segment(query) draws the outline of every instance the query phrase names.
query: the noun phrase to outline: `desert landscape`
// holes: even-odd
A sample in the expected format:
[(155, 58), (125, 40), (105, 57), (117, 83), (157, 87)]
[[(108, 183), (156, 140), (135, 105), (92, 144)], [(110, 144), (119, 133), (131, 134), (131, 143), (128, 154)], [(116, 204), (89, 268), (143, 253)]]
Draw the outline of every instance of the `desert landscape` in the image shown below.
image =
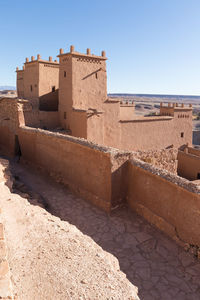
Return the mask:
[(167, 104), (168, 103), (183, 103), (187, 105), (192, 103), (193, 109), (193, 129), (195, 130), (199, 130), (200, 126), (200, 96), (188, 96), (180, 95), (176, 96), (162, 95), (144, 95), (122, 94), (109, 94), (110, 97), (118, 97), (124, 100), (125, 101), (134, 101), (135, 105), (135, 111), (136, 115), (141, 116), (150, 116), (159, 115), (160, 109), (160, 103), (162, 102)]

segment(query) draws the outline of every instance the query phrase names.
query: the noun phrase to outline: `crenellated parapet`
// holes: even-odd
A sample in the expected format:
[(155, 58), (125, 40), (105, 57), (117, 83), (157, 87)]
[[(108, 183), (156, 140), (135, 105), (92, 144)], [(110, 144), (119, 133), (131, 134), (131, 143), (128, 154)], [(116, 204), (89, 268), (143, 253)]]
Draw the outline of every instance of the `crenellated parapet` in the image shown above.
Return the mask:
[(74, 55), (72, 56), (77, 56), (85, 58), (86, 59), (81, 61), (90, 62), (92, 58), (94, 60), (92, 62), (96, 62), (94, 61), (98, 59), (101, 60), (107, 60), (106, 56), (106, 52), (104, 50), (102, 51), (100, 56), (92, 54), (91, 53), (91, 49), (89, 48), (86, 49), (86, 53), (82, 53), (75, 51), (75, 46), (73, 45), (70, 46), (70, 51), (65, 53), (63, 48), (60, 49), (58, 57), (61, 59), (62, 56), (69, 56)]
[[(163, 102), (161, 102), (160, 105), (160, 115), (165, 116), (173, 116), (177, 114), (177, 113), (186, 112), (191, 112), (192, 114), (192, 104), (186, 105), (183, 103), (169, 103), (163, 104)], [(180, 117), (180, 114), (177, 116)], [(187, 114), (188, 116), (190, 115), (188, 114)]]

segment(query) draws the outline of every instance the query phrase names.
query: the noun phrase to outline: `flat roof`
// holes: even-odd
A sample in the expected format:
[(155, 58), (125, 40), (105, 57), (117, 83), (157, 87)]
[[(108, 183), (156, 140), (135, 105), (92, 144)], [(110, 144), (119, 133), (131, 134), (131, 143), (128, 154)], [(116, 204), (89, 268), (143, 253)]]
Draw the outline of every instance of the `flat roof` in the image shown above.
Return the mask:
[(75, 52), (75, 51), (73, 52), (69, 52), (57, 55), (57, 57), (68, 56), (72, 55), (73, 56), (82, 57), (96, 59), (107, 60), (107, 58), (103, 56), (99, 56), (92, 54), (84, 54), (79, 52)]

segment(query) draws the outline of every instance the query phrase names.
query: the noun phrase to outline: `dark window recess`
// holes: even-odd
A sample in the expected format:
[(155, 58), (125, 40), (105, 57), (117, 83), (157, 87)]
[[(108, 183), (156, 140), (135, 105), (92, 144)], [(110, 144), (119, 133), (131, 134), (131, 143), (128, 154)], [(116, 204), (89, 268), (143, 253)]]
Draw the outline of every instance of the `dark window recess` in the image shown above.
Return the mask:
[(33, 88), (31, 84), (30, 89), (32, 93)]
[(66, 71), (64, 71), (64, 77), (66, 77)]
[(184, 132), (181, 132), (181, 138), (185, 137), (184, 136)]
[(197, 179), (200, 179), (200, 173), (197, 173)]
[(95, 75), (96, 79), (98, 79), (98, 74), (96, 72)]
[(55, 92), (55, 86), (52, 87), (52, 92)]
[(64, 119), (66, 119), (66, 112), (64, 112)]

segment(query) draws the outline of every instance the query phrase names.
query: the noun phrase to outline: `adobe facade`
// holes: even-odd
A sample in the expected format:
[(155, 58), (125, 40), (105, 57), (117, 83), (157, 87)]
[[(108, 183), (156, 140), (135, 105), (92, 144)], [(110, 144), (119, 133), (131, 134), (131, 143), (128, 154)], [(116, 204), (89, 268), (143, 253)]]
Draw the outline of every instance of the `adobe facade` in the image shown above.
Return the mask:
[[(176, 167), (177, 150), (192, 145), (192, 106), (186, 107), (182, 105), (165, 105), (161, 104), (159, 116), (147, 117), (137, 117), (134, 113), (134, 104), (128, 101), (108, 98), (107, 91), (106, 58), (104, 51), (101, 56), (91, 55), (89, 48), (85, 54), (76, 52), (72, 46), (69, 53), (65, 53), (60, 49), (59, 62), (41, 61), (40, 56), (30, 62), (26, 61), (24, 70), (17, 69), (17, 87), (19, 95), (17, 99), (0, 99), (0, 146), (5, 154), (17, 155), (21, 157), (20, 161), (27, 161), (42, 168), (74, 192), (108, 212), (127, 202), (131, 208), (176, 240), (200, 247), (200, 239), (198, 231), (200, 224), (198, 212), (200, 208), (200, 189), (199, 185), (169, 172), (153, 166), (147, 162), (143, 162), (135, 158), (135, 154), (132, 150), (146, 151), (153, 154), (155, 159), (158, 154), (157, 150), (163, 149), (164, 153), (171, 152), (166, 156)], [(58, 89), (58, 104), (56, 110), (52, 109), (52, 94)], [(159, 155), (163, 157), (162, 150)]]
[[(50, 57), (48, 61), (41, 60), (40, 54), (35, 61), (33, 56), (30, 62), (26, 58), (26, 62), (22, 70), (17, 69), (17, 85), (18, 97), (29, 100), (34, 108), (39, 111), (57, 111), (58, 118), (59, 122), (58, 127), (62, 128), (69, 134), (73, 136), (83, 138), (96, 143), (127, 150), (147, 150), (168, 148), (173, 147), (178, 148), (187, 144), (192, 145), (192, 107), (186, 107), (176, 104), (165, 106), (161, 105), (159, 116), (145, 117), (137, 117), (134, 113), (134, 103), (131, 101), (125, 101), (122, 99), (108, 98), (107, 93), (107, 83), (106, 58), (105, 51), (102, 51), (101, 56), (91, 54), (91, 50), (87, 49), (85, 55), (74, 50), (76, 49), (72, 45), (69, 52), (65, 53), (63, 49), (60, 49), (59, 58), (59, 63)], [(26, 125), (30, 125), (27, 121)]]

